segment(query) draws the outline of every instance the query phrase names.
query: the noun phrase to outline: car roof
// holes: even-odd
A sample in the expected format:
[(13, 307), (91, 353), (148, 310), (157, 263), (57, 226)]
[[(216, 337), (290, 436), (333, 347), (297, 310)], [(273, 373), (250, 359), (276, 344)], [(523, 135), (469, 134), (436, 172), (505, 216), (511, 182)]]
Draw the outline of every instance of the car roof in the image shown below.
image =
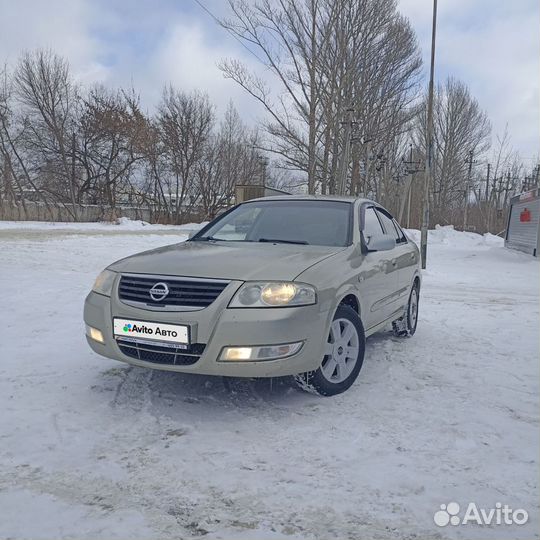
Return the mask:
[(266, 201), (300, 200), (334, 201), (337, 202), (347, 202), (354, 203), (355, 201), (366, 202), (372, 202), (371, 200), (359, 197), (350, 196), (332, 195), (290, 195), (280, 195), (264, 197), (249, 200), (243, 202)]

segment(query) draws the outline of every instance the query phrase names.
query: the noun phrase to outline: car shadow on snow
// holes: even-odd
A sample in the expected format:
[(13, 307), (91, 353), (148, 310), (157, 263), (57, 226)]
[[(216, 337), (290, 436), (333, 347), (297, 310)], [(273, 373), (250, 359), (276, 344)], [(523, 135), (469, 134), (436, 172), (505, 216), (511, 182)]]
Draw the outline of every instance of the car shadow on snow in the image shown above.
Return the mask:
[[(92, 389), (99, 392), (103, 391), (112, 395), (111, 404), (114, 408), (126, 408), (134, 410), (143, 410), (149, 407), (155, 412), (161, 411), (170, 413), (178, 409), (186, 409), (186, 404), (203, 409), (210, 413), (219, 415), (221, 411), (260, 409), (263, 405), (266, 412), (298, 410), (315, 407), (321, 404), (321, 399), (327, 399), (299, 390), (292, 377), (282, 377), (258, 379), (209, 376), (194, 374), (187, 374), (122, 365), (102, 371)], [(392, 362), (396, 349), (396, 342), (403, 341), (387, 332), (370, 337), (367, 341), (364, 365), (358, 381), (340, 399), (350, 399), (353, 393), (358, 392), (363, 382), (369, 384), (382, 375), (388, 362)]]
[(209, 376), (194, 374), (187, 374), (141, 368), (133, 366), (111, 368), (101, 372), (98, 383), (92, 386), (93, 390), (100, 392), (106, 391), (112, 395), (111, 404), (112, 408), (124, 408), (135, 410), (151, 409), (154, 414), (159, 413), (171, 414), (178, 410), (185, 411), (186, 407), (192, 410), (199, 408), (218, 416), (223, 412), (230, 412), (238, 408), (247, 412), (251, 409), (256, 410), (264, 406), (266, 411), (296, 409), (308, 406), (319, 401), (318, 397), (299, 390), (296, 386), (292, 377), (283, 377), (267, 379), (255, 379)]

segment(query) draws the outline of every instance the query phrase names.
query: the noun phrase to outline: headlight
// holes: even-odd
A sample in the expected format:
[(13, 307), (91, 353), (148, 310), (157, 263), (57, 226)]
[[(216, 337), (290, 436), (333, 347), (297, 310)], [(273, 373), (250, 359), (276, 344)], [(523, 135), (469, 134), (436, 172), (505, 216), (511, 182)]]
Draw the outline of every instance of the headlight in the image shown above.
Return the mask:
[(248, 282), (241, 286), (231, 301), (229, 307), (237, 308), (280, 307), (298, 306), (316, 304), (316, 289), (310, 285), (300, 283), (288, 282)]
[(115, 278), (117, 273), (109, 270), (105, 270), (100, 273), (96, 279), (92, 289), (95, 292), (106, 296), (110, 296)]

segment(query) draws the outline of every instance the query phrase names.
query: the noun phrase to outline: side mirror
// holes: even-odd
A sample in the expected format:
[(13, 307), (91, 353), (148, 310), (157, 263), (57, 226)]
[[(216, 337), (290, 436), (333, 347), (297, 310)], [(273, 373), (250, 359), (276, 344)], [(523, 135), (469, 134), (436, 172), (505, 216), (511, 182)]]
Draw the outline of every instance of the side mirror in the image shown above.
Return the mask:
[(382, 234), (371, 238), (369, 243), (367, 246), (368, 252), (372, 252), (385, 251), (391, 250), (396, 247), (396, 242), (395, 238), (391, 235), (386, 234)]

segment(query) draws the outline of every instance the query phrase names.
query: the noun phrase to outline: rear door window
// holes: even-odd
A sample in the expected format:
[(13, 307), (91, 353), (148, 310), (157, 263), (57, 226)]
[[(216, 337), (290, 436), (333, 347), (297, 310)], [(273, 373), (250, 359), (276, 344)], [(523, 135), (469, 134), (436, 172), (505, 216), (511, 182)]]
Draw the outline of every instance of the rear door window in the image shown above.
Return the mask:
[(395, 219), (394, 218), (393, 222), (397, 232), (399, 240), (397, 240), (397, 243), (407, 243), (408, 241), (406, 236), (403, 230), (399, 225)]
[(396, 243), (401, 243), (401, 235), (396, 228), (392, 216), (382, 209), (377, 207), (376, 212), (382, 224), (385, 234), (390, 235), (396, 239)]

